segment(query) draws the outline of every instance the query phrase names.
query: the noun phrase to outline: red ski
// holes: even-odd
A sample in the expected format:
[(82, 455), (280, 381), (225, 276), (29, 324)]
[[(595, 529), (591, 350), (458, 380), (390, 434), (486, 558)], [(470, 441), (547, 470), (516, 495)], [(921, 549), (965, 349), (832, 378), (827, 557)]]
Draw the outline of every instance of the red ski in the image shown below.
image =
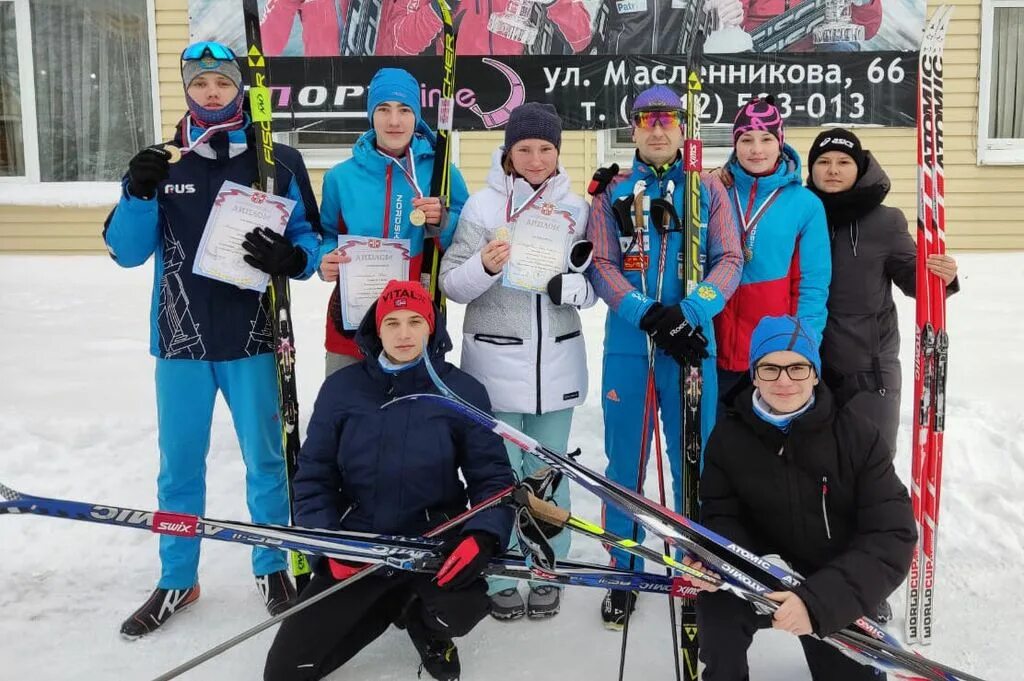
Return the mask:
[(909, 573), (905, 630), (907, 642), (930, 643), (934, 616), (933, 602), (944, 424), (945, 390), (948, 342), (945, 326), (945, 282), (925, 269), (928, 255), (945, 253), (944, 170), (943, 166), (942, 57), (945, 37), (953, 7), (941, 6), (933, 15), (925, 31), (920, 53), (918, 90), (917, 134), (918, 188), (916, 317), (914, 402), (915, 420), (912, 448), (912, 474), (911, 497), (920, 540)]

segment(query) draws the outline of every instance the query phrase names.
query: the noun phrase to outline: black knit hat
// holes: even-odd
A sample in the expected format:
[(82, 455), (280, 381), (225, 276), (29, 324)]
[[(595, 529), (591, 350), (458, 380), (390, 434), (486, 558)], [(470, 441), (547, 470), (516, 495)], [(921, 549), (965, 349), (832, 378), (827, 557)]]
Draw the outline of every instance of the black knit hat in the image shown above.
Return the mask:
[(549, 142), (559, 149), (561, 142), (561, 120), (554, 106), (546, 103), (529, 102), (523, 104), (512, 110), (509, 120), (505, 128), (504, 148), (507, 154), (517, 142), (526, 139), (541, 139)]
[(844, 153), (853, 158), (858, 168), (858, 175), (863, 174), (865, 168), (866, 156), (859, 139), (853, 132), (839, 127), (821, 132), (813, 142), (807, 157), (807, 169), (811, 169), (819, 156), (831, 151), (838, 151)]

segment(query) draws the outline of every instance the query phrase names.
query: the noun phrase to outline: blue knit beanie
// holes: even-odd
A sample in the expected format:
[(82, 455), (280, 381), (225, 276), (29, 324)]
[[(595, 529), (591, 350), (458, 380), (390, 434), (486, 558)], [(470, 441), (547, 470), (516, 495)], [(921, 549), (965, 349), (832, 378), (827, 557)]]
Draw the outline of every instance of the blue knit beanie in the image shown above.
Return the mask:
[(554, 106), (546, 103), (528, 102), (513, 109), (505, 129), (504, 147), (507, 153), (518, 142), (525, 139), (541, 139), (549, 142), (559, 149), (561, 141), (561, 120)]
[(752, 378), (758, 361), (766, 355), (776, 351), (792, 351), (804, 356), (814, 367), (817, 375), (821, 377), (821, 362), (818, 345), (804, 325), (798, 318), (788, 315), (779, 317), (767, 316), (763, 317), (754, 330), (751, 339), (749, 359), (750, 370)]
[(417, 129), (422, 123), (419, 83), (407, 70), (395, 68), (381, 68), (376, 72), (369, 85), (367, 97), (367, 114), (369, 121), (373, 123), (373, 114), (378, 105), (383, 102), (396, 101), (408, 106), (413, 110), (417, 123)]
[(634, 100), (632, 105), (631, 114), (635, 114), (639, 111), (652, 110), (674, 110), (679, 111), (683, 109), (679, 95), (666, 85), (654, 85), (640, 92)]

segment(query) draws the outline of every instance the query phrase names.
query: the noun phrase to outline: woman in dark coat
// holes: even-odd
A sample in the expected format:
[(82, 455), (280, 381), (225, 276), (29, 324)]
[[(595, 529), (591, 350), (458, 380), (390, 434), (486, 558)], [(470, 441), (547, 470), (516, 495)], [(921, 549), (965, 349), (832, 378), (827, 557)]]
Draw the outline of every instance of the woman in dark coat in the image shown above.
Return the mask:
[[(827, 305), (828, 315), (821, 347), (825, 383), (831, 388), (839, 405), (847, 405), (878, 426), (894, 454), (898, 427), (902, 375), (899, 359), (900, 338), (892, 288), (893, 283), (911, 298), (916, 294), (916, 247), (901, 211), (882, 204), (892, 185), (887, 175), (870, 152), (862, 149), (859, 139), (850, 131), (837, 128), (820, 133), (808, 153), (808, 188), (820, 198), (825, 206), (831, 239), (832, 275)], [(956, 261), (950, 255), (933, 255), (928, 257), (928, 269), (946, 282), (948, 295), (959, 290)]]
[[(425, 340), (433, 366), (451, 388), (482, 410), (491, 410), (484, 386), (442, 359), (452, 345), (443, 325), (435, 326), (436, 313), (428, 293), (418, 282), (391, 281), (367, 313), (356, 336), (366, 359), (332, 374), (321, 388), (299, 458), (299, 467), (293, 483), (296, 526), (411, 536), (420, 535), (514, 483), (505, 448), (498, 436), (437, 404), (416, 399), (380, 408), (395, 397), (435, 391), (422, 358)], [(452, 638), (466, 634), (489, 612), (488, 588), (480, 572), (510, 537), (513, 511), (505, 505), (481, 511), (459, 527), (440, 551), (448, 558), (436, 576), (383, 570), (352, 584), (285, 620), (269, 652), (263, 679), (297, 681), (324, 678), (395, 623), (406, 628), (429, 674), (440, 681), (459, 679), (460, 663)], [(306, 600), (354, 573), (359, 567), (331, 559), (321, 561), (299, 600)]]
[[(916, 531), (908, 492), (897, 476), (878, 428), (848, 411), (836, 409), (830, 390), (818, 380), (820, 361), (815, 342), (800, 320), (789, 316), (763, 318), (753, 333), (749, 360), (754, 384), (736, 397), (723, 420), (719, 421), (707, 445), (701, 481), (701, 523), (758, 555), (777, 556), (807, 578), (794, 590), (769, 595), (780, 604), (770, 625), (799, 636), (814, 681), (876, 681), (883, 675), (852, 660), (809, 634), (828, 636), (870, 612), (906, 577), (916, 540)], [(757, 629), (769, 624), (747, 603), (727, 593), (706, 591), (698, 595), (697, 608), (705, 681), (741, 681), (748, 678), (746, 652)]]

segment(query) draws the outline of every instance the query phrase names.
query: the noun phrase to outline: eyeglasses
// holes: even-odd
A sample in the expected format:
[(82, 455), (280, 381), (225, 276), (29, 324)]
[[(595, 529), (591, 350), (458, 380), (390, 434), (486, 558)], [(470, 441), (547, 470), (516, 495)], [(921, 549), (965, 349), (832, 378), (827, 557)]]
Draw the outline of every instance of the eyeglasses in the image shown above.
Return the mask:
[(634, 124), (639, 128), (650, 129), (658, 125), (664, 128), (674, 127), (678, 127), (682, 125), (682, 112), (673, 110), (662, 110), (658, 111), (641, 111), (634, 114), (633, 119)]
[(182, 52), (181, 61), (190, 61), (201, 60), (205, 58), (210, 58), (221, 61), (228, 60), (235, 61), (236, 57), (235, 53), (228, 47), (220, 43), (211, 41), (202, 41), (190, 45)]
[(807, 380), (811, 375), (813, 365), (806, 363), (796, 363), (783, 366), (772, 364), (759, 364), (755, 369), (755, 373), (757, 378), (764, 381), (771, 382), (778, 380), (784, 370), (790, 380), (797, 381)]

